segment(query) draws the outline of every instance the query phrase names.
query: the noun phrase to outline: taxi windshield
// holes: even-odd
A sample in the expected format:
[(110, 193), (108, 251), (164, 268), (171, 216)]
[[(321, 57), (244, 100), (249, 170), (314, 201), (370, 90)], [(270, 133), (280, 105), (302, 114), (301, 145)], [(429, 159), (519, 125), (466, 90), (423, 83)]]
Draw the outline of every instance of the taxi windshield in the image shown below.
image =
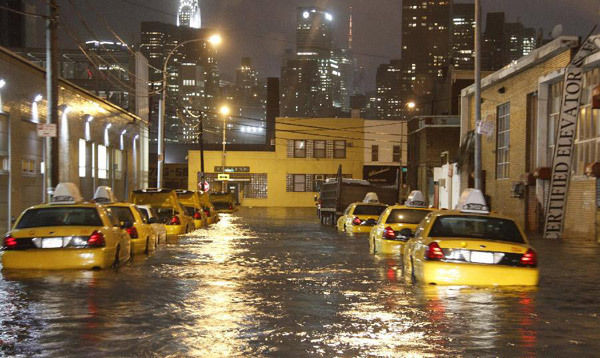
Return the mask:
[(428, 210), (408, 209), (393, 209), (390, 213), (387, 219), (386, 223), (390, 224), (395, 223), (418, 224), (429, 212)]
[(46, 208), (30, 209), (25, 212), (15, 228), (19, 229), (40, 227), (63, 226), (104, 226), (96, 208), (68, 207), (54, 207), (52, 208)]
[(497, 218), (477, 216), (470, 216), (441, 216), (436, 219), (429, 233), (429, 237), (451, 237), (470, 238), (519, 243), (524, 243), (524, 240), (519, 231), (516, 225), (512, 220)]
[(379, 216), (386, 208), (386, 206), (380, 205), (357, 205), (354, 210), (353, 214), (356, 215), (368, 215)]

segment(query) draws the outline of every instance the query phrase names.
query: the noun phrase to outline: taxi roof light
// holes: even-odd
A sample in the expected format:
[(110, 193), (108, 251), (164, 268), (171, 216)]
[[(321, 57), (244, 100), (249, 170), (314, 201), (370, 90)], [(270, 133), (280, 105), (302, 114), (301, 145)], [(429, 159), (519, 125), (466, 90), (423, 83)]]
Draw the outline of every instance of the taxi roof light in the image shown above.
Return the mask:
[(75, 204), (80, 203), (84, 201), (81, 195), (78, 187), (73, 183), (66, 182), (64, 183), (59, 183), (56, 187), (54, 191), (51, 199), (49, 204)]
[(379, 199), (377, 193), (373, 192), (368, 192), (363, 200), (363, 203), (379, 203)]
[(462, 212), (468, 213), (489, 214), (490, 212), (489, 208), (486, 203), (485, 198), (482, 192), (478, 189), (469, 188), (464, 191), (463, 192), (460, 197), (456, 208)]
[(406, 201), (405, 204), (408, 207), (427, 207), (424, 197), (421, 191), (415, 190), (411, 192)]
[(93, 201), (99, 203), (113, 203), (117, 201), (111, 187), (107, 186), (99, 186), (96, 191), (94, 195)]

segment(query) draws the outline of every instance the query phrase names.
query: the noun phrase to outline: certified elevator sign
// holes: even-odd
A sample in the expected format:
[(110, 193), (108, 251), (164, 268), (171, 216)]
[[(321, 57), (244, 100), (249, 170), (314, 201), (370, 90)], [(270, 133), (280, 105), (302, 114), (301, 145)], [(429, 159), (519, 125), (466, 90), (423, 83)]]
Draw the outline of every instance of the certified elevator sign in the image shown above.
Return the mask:
[(577, 130), (577, 121), (579, 113), (580, 99), (583, 87), (584, 63), (586, 58), (600, 50), (600, 35), (596, 35), (586, 39), (565, 70), (561, 109), (556, 136), (556, 144), (554, 150), (551, 180), (547, 202), (544, 231), (544, 237), (548, 239), (560, 239), (563, 231), (566, 204), (571, 173), (571, 167), (573, 154), (574, 140)]

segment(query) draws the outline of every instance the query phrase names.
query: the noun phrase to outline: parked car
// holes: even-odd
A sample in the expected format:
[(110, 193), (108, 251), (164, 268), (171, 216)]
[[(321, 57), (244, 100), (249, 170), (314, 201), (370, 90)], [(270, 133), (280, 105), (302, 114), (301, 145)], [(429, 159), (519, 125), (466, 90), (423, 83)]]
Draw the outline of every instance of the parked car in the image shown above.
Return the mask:
[(164, 224), (160, 222), (160, 219), (154, 208), (148, 205), (137, 205), (138, 209), (145, 219), (152, 227), (157, 237), (158, 244), (165, 243), (167, 238), (167, 232)]
[(19, 217), (12, 228), (4, 238), (2, 261), (3, 269), (105, 269), (129, 260), (131, 240), (118, 221), (112, 220), (104, 205), (84, 202), (76, 185), (72, 183), (60, 183), (56, 188), (50, 203), (27, 208)]
[(143, 189), (133, 191), (130, 196), (130, 201), (137, 205), (148, 205), (155, 209), (161, 223), (165, 224), (168, 239), (176, 238), (180, 235), (189, 233), (194, 230), (194, 225), (192, 217), (188, 215), (180, 203), (174, 190), (170, 189)]

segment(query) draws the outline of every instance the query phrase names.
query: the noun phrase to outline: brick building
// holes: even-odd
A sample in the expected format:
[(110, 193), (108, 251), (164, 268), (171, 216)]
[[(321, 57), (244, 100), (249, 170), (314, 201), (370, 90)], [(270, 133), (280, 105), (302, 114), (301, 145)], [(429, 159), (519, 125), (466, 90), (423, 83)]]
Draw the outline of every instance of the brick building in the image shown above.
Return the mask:
[[(482, 120), (489, 128), (493, 128), (489, 136), (482, 135), (482, 168), (484, 172), (484, 188), (491, 201), (491, 209), (514, 218), (529, 232), (541, 232), (543, 225), (544, 205), (551, 181), (544, 179), (543, 173), (552, 165), (556, 128), (561, 101), (564, 71), (579, 43), (578, 37), (563, 36), (552, 41), (482, 80)], [(584, 82), (573, 160), (573, 169), (568, 195), (563, 236), (569, 240), (591, 240), (596, 238), (597, 180), (583, 175), (586, 163), (600, 162), (600, 111), (591, 107), (591, 90), (600, 83), (600, 52), (586, 58)], [(472, 152), (468, 145), (474, 129), (474, 85), (462, 90), (461, 107), (462, 172), (469, 175), (461, 175), (463, 189), (468, 186), (473, 168)]]
[(457, 157), (459, 149), (460, 131), (460, 120), (458, 116), (417, 116), (409, 120), (408, 125), (408, 175), (407, 182), (411, 190), (421, 190), (430, 204), (433, 204), (434, 192), (434, 181), (433, 168), (441, 165), (441, 153), (448, 151), (452, 162)]
[[(78, 184), (85, 199), (91, 199), (95, 188), (100, 185), (111, 185), (119, 199), (126, 199), (130, 190), (147, 186), (148, 150), (148, 139), (147, 122), (115, 105), (88, 92), (68, 81), (60, 78), (58, 95), (59, 111), (58, 147), (59, 153), (59, 181)], [(46, 78), (45, 70), (0, 46), (0, 232), (6, 232), (13, 217), (17, 217), (27, 207), (41, 203), (45, 198), (44, 175), (44, 138), (39, 137), (36, 130), (37, 124), (46, 123)]]

